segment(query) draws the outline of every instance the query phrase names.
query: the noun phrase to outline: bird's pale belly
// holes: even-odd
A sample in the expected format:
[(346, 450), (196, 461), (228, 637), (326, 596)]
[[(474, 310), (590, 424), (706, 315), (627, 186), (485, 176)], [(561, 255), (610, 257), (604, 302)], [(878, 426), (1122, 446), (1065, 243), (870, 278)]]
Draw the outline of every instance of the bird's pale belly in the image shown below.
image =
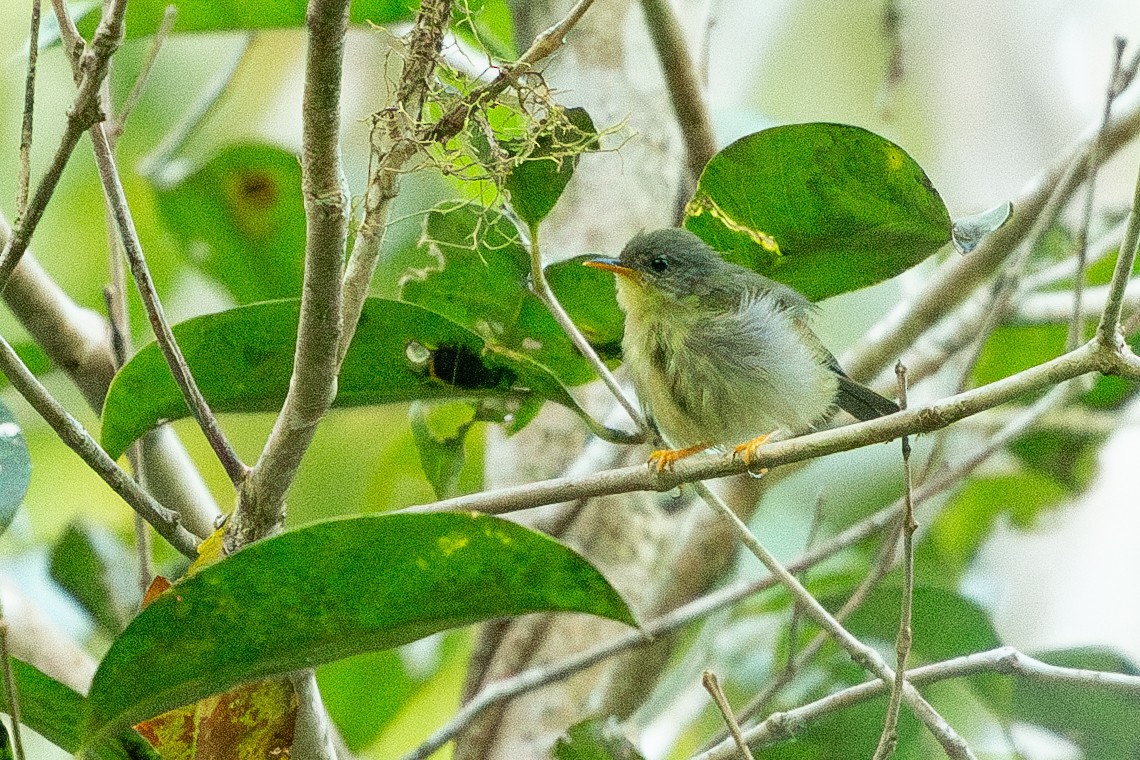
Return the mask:
[[(803, 344), (757, 347), (756, 365), (739, 366), (690, 344), (684, 351), (671, 351), (665, 346), (678, 344), (668, 336), (654, 335), (656, 325), (627, 325), (626, 352), (648, 352), (630, 364), (637, 393), (671, 448), (684, 448), (697, 445), (733, 446), (780, 429), (795, 434), (809, 430), (832, 412), (837, 392), (837, 380)], [(763, 362), (766, 350), (781, 358), (780, 362)]]

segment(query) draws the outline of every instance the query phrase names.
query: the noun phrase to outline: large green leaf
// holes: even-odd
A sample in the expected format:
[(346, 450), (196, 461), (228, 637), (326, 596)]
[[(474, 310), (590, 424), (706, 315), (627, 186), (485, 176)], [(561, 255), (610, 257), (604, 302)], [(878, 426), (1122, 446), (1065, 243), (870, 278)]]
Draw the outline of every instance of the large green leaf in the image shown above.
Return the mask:
[[(480, 336), (417, 305), (372, 297), (366, 302), (356, 335), (342, 367), (335, 406), (362, 406), (420, 399), (494, 397), (524, 408), (529, 400), (554, 400), (578, 411), (576, 404), (556, 378), (530, 359), (485, 342)], [(299, 301), (289, 300), (254, 304), (192, 319), (173, 328), (196, 382), (213, 409), (220, 412), (277, 411), (286, 395), (293, 362)], [(103, 407), (102, 444), (112, 456), (119, 457), (130, 443), (161, 421), (186, 417), (189, 412), (156, 344), (150, 344), (133, 357), (114, 378)]]
[(512, 224), (495, 211), (451, 204), (434, 208), (426, 215), (422, 244), (438, 261), (437, 267), (411, 272), (403, 279), (401, 298), (422, 306), (476, 332), (489, 343), (529, 357), (548, 369), (564, 383), (575, 386), (593, 379), (597, 376), (543, 304), (527, 286), (530, 270), (529, 255), (520, 242)]
[(695, 195), (686, 208), (685, 225), (731, 260), (795, 288), (814, 301), (881, 282), (915, 265), (947, 243), (951, 235), (951, 221), (943, 202), (918, 164), (896, 144), (858, 127), (837, 124), (813, 123), (778, 126), (742, 138), (716, 154), (703, 171)]
[(608, 272), (595, 268), (583, 266), (583, 262), (596, 257), (589, 253), (547, 266), (545, 270), (548, 283), (557, 298), (581, 332), (603, 358), (616, 360), (621, 358), (621, 344), (624, 328), (624, 315), (617, 303), (615, 290), (615, 278)]
[(505, 520), (477, 514), (396, 514), (366, 516), (318, 523), (255, 544), (179, 582), (152, 603), (116, 639), (96, 672), (89, 697), (92, 712), (88, 740), (164, 711), (251, 680), (339, 659), (358, 653), (395, 647), (438, 631), (486, 619), (543, 611), (578, 611), (635, 624), (629, 609), (601, 574), (577, 554), (549, 538)]
[(616, 719), (591, 718), (573, 725), (556, 741), (551, 753), (553, 760), (645, 760), (636, 748), (624, 735)]
[(0, 533), (4, 532), (12, 522), (27, 490), (30, 480), (31, 463), (26, 442), (21, 427), (10, 409), (0, 401)]
[(301, 189), (301, 171), (298, 157), (286, 151), (266, 145), (243, 144), (226, 147), (194, 172), (172, 183), (154, 179), (156, 205), (163, 222), (193, 263), (224, 285), (239, 303), (300, 296), (305, 240), (305, 219)]

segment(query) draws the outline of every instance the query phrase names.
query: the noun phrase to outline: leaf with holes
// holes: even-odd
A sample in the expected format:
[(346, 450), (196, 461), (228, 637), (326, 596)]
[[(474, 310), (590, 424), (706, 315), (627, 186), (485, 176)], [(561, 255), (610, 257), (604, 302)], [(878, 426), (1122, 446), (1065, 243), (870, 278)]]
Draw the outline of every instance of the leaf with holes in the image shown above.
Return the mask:
[(862, 128), (840, 124), (814, 123), (775, 127), (743, 137), (716, 154), (704, 169), (695, 195), (686, 208), (685, 225), (728, 259), (791, 286), (814, 301), (881, 282), (917, 264), (951, 240), (951, 222), (945, 205), (919, 165), (899, 146)]
[(179, 582), (144, 609), (111, 646), (96, 672), (88, 699), (91, 706), (88, 740), (240, 684), (370, 651), (391, 648), (446, 629), (492, 618), (538, 612), (576, 611), (634, 624), (630, 610), (601, 574), (579, 555), (545, 536), (505, 520), (477, 514), (387, 514), (333, 520), (304, 527), (253, 544)]
[[(414, 304), (375, 298), (367, 300), (357, 332), (343, 364), (334, 406), (347, 407), (426, 399), (488, 398), (501, 400), (508, 411), (529, 410), (535, 401), (553, 400), (585, 415), (555, 376), (525, 356), (498, 348), (469, 330)], [(197, 384), (212, 408), (219, 412), (266, 412), (279, 410), (289, 387), (300, 302), (290, 300), (253, 304), (189, 320), (173, 328)], [(160, 422), (186, 417), (189, 412), (157, 345), (152, 343), (137, 353), (114, 378), (103, 407), (102, 445), (114, 457), (120, 456), (133, 441)]]
[(529, 358), (547, 368), (566, 385), (576, 385), (595, 379), (594, 371), (573, 345), (546, 307), (528, 287), (530, 269), (529, 256), (519, 241), (513, 225), (497, 212), (465, 206), (444, 205), (432, 209), (425, 218), (421, 246), (437, 258), (437, 266), (409, 272), (401, 281), (401, 296), (403, 300), (420, 305), (476, 332), (489, 343)]

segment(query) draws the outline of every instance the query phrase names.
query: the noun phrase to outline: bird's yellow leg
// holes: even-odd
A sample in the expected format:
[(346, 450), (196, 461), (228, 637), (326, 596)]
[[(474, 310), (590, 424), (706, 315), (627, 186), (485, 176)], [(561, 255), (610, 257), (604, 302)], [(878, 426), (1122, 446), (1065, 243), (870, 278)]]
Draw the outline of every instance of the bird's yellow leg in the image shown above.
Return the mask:
[(656, 467), (657, 472), (661, 472), (667, 470), (673, 470), (675, 463), (682, 459), (698, 453), (708, 448), (710, 444), (704, 443), (700, 443), (696, 445), (681, 449), (666, 449), (654, 450), (649, 457), (648, 464)]
[(743, 460), (745, 464), (750, 466), (755, 457), (758, 450), (776, 431), (771, 433), (759, 436), (751, 440), (736, 446), (733, 451), (733, 456), (738, 456)]

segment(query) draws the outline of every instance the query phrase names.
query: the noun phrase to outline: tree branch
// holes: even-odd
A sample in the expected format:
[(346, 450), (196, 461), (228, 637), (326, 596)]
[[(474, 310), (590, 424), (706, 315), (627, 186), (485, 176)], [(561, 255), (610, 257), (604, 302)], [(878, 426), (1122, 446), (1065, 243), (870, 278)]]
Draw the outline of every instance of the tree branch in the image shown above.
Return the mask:
[[(1140, 697), (1140, 676), (1053, 666), (1023, 654), (1011, 647), (1004, 647), (913, 669), (908, 675), (910, 682), (920, 685), (982, 673), (1013, 675), (1040, 682), (1075, 684), (1135, 698)], [(791, 738), (807, 724), (841, 709), (878, 696), (888, 688), (882, 681), (867, 681), (797, 708), (773, 715), (759, 725), (744, 731), (744, 738), (750, 746), (764, 745)], [(694, 756), (691, 760), (730, 760), (735, 757), (736, 747), (734, 742), (727, 740), (712, 749)]]
[(716, 152), (715, 140), (702, 87), (696, 72), (693, 59), (688, 50), (681, 27), (667, 0), (640, 0), (646, 23), (665, 77), (666, 85), (679, 126), (686, 153), (686, 162), (690, 183), (694, 188), (703, 169)]
[(70, 415), (57, 400), (53, 398), (22, 362), (7, 341), (0, 337), (0, 370), (18, 391), (69, 447), (117, 493), (181, 553), (190, 558), (196, 557), (197, 538), (179, 524), (179, 515), (158, 503), (115, 463), (75, 418)]
[(338, 347), (342, 334), (341, 276), (347, 235), (348, 203), (339, 146), (341, 78), (349, 8), (349, 0), (311, 0), (307, 11), (308, 48), (303, 109), (302, 179), (307, 228), (303, 289), (293, 372), (287, 396), (265, 447), (248, 480), (239, 493), (239, 502), (227, 536), (227, 548), (234, 549), (279, 530), (284, 518), (284, 496), (320, 422), (337, 394)]
[[(942, 318), (950, 308), (964, 300), (977, 286), (994, 272), (1005, 258), (1026, 238), (1052, 196), (1060, 202), (1066, 201), (1085, 179), (1088, 155), (1099, 131), (1099, 118), (1054, 165), (1033, 179), (1014, 203), (1014, 213), (1006, 224), (987, 238), (970, 254), (955, 258), (935, 272), (924, 289), (912, 300), (902, 303), (869, 331), (866, 337), (841, 362), (853, 378), (861, 382), (869, 382), (924, 332)], [(1104, 160), (1116, 153), (1140, 131), (1140, 87), (1134, 86), (1128, 89), (1128, 98), (1118, 98), (1119, 113), (1110, 123), (1101, 143)]]
[(1138, 175), (1132, 205), (1123, 239), (1121, 243), (1104, 308), (1097, 328), (1096, 339), (1103, 345), (1115, 351), (1125, 349), (1120, 334), (1120, 323), (1125, 294), (1137, 255), (1137, 250), (1140, 245), (1140, 175)]
[[(935, 402), (876, 419), (767, 444), (758, 450), (752, 465), (756, 470), (802, 461), (890, 440), (902, 435), (932, 432), (965, 418), (1016, 399), (1027, 393), (1094, 371), (1116, 374), (1132, 374), (1118, 353), (1090, 342), (1067, 354), (984, 386)], [(739, 458), (725, 454), (693, 457), (679, 461), (674, 469), (660, 472), (643, 465), (620, 468), (582, 477), (554, 479), (443, 500), (402, 510), (406, 512), (432, 512), (474, 510), (490, 514), (500, 514), (583, 498), (637, 491), (668, 492), (682, 483), (719, 478), (745, 473), (748, 468)]]
[[(90, 49), (82, 51), (82, 39), (74, 28), (63, 0), (52, 0), (61, 29), (61, 35), (79, 85), (75, 99), (67, 114), (66, 127), (59, 146), (45, 175), (41, 180), (31, 201), (0, 256), (0, 292), (2, 292), (25, 251), (78, 141), (82, 134), (105, 117), (100, 107), (99, 94), (102, 83), (109, 69), (109, 60), (121, 43), (124, 31), (123, 22), (127, 0), (110, 0), (94, 35)], [(29, 42), (34, 48), (39, 40), (33, 39)], [(68, 32), (62, 29), (69, 25)]]
[(32, 0), (31, 10), (28, 61), (25, 82), (25, 92), (20, 141), (20, 172), (16, 203), (16, 218), (19, 225), (26, 214), (30, 189), (31, 150), (33, 137), (34, 107), (39, 34), (41, 14), (41, 0)]

